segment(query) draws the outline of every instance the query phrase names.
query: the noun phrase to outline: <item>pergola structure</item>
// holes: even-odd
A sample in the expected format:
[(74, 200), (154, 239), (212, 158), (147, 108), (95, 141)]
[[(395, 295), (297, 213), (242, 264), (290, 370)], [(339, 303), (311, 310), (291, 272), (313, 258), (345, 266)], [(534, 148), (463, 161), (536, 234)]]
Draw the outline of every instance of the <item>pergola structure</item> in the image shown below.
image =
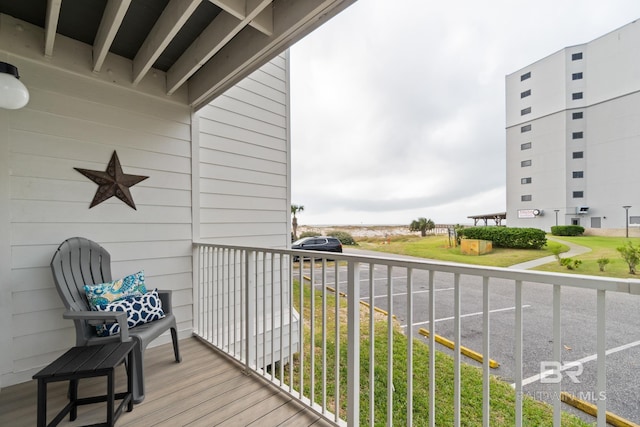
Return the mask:
[(484, 220), (484, 226), (488, 226), (488, 221), (491, 220), (495, 221), (495, 226), (500, 226), (502, 221), (502, 220), (506, 220), (506, 212), (502, 212), (498, 213), (486, 214), (469, 216), (467, 217), (474, 220), (474, 226), (477, 226), (479, 220)]

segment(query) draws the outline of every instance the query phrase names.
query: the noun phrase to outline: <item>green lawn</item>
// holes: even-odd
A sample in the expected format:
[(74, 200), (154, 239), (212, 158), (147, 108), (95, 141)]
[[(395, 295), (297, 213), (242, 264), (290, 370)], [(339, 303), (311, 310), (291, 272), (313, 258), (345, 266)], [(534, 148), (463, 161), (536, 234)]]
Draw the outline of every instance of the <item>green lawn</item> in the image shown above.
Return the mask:
[[(559, 247), (562, 252), (568, 251), (568, 246), (549, 240), (544, 248), (539, 250), (509, 249), (495, 248), (491, 253), (479, 256), (463, 255), (458, 247), (450, 247), (448, 236), (429, 236), (423, 237), (405, 236), (391, 239), (390, 243), (380, 239), (364, 239), (358, 241), (359, 247), (363, 249), (398, 254), (407, 255), (430, 259), (488, 266), (507, 267), (511, 265), (547, 256), (553, 255), (552, 248)], [(576, 269), (570, 270), (556, 262), (548, 263), (533, 270), (623, 278), (640, 278), (640, 274), (636, 275), (629, 274), (628, 267), (616, 249), (630, 240), (635, 246), (640, 246), (640, 238), (589, 236), (568, 237), (552, 236), (553, 238), (591, 248), (590, 252), (572, 258), (581, 260), (582, 264)], [(604, 272), (600, 272), (597, 260), (604, 257), (610, 260)]]
[[(575, 270), (569, 270), (565, 267), (561, 266), (556, 262), (548, 264), (535, 268), (535, 270), (557, 272), (592, 275), (608, 277), (625, 278), (635, 278), (640, 279), (640, 275), (631, 275), (627, 265), (620, 255), (616, 248), (623, 246), (627, 241), (631, 241), (634, 246), (640, 246), (640, 238), (609, 237), (595, 236), (559, 237), (555, 238), (590, 248), (593, 250), (573, 258), (582, 260), (582, 264)], [(604, 257), (609, 259), (610, 263), (605, 266), (605, 272), (600, 272), (597, 260)]]
[(383, 240), (368, 239), (364, 240), (358, 240), (359, 247), (363, 249), (398, 254), (414, 256), (423, 258), (488, 266), (506, 267), (512, 265), (551, 255), (553, 254), (550, 249), (555, 246), (559, 246), (562, 251), (567, 251), (569, 247), (549, 241), (547, 247), (539, 250), (512, 249), (496, 248), (489, 254), (474, 256), (461, 254), (459, 247), (451, 247), (447, 236), (433, 236), (419, 237), (411, 236), (391, 239), (389, 245)]
[[(315, 355), (315, 388), (316, 400), (321, 402), (322, 390), (322, 354), (320, 350), (322, 343), (322, 293), (315, 290), (315, 329), (314, 336), (315, 348), (311, 349), (310, 312), (311, 289), (308, 285), (304, 286), (304, 308), (300, 310), (299, 303), (300, 285), (294, 281), (294, 300), (296, 308), (303, 313), (304, 321), (304, 384), (305, 395), (309, 397), (311, 389), (310, 377), (311, 355)], [(339, 371), (334, 364), (336, 347), (332, 332), (327, 337), (327, 403), (329, 410), (334, 411), (336, 393), (334, 385), (337, 371), (339, 372), (340, 404), (340, 417), (346, 418), (347, 397), (346, 392), (347, 369), (346, 302), (344, 298), (339, 298), (341, 327)], [(374, 415), (375, 425), (385, 425), (387, 409), (387, 360), (388, 339), (387, 318), (381, 315), (375, 322), (374, 344), (375, 352), (375, 383)], [(406, 425), (407, 348), (408, 340), (398, 326), (394, 324), (393, 339), (394, 356), (393, 371), (393, 421), (395, 425)], [(414, 377), (413, 382), (413, 426), (428, 426), (428, 403), (429, 389), (428, 362), (429, 350), (426, 344), (416, 338), (413, 348)], [(461, 367), (461, 401), (463, 426), (482, 426), (482, 372), (480, 368), (464, 364)], [(436, 352), (436, 426), (453, 426), (453, 358), (443, 353)], [(505, 382), (492, 375), (490, 388), (490, 426), (513, 426), (515, 418), (515, 391)], [(361, 357), (360, 417), (361, 425), (369, 425), (369, 357), (368, 350), (370, 341), (368, 309), (361, 309)], [(531, 426), (552, 425), (552, 407), (525, 395), (523, 402), (523, 425)], [(327, 331), (333, 331), (335, 326), (335, 295), (327, 291)], [(562, 426), (586, 426), (591, 425), (567, 413), (563, 413)], [(294, 384), (298, 389), (300, 374), (299, 352), (294, 358)], [(288, 368), (285, 372), (288, 380)]]

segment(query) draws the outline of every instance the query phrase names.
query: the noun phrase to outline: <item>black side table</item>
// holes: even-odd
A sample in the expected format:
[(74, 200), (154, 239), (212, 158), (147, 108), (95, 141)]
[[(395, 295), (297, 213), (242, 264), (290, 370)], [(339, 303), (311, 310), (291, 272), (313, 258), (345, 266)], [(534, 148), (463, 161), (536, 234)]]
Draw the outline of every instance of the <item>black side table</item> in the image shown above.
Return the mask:
[[(133, 380), (131, 371), (132, 361), (132, 350), (136, 344), (134, 340), (94, 346), (74, 347), (32, 377), (38, 381), (37, 427), (56, 426), (69, 412), (71, 422), (77, 418), (77, 406), (107, 401), (107, 422), (94, 425), (113, 427), (126, 404), (128, 413), (133, 410), (132, 389)], [(49, 424), (46, 423), (47, 387), (48, 382), (69, 381), (69, 402)], [(79, 379), (98, 376), (107, 376), (107, 395), (82, 398), (77, 397)], [(122, 393), (115, 393), (114, 374), (116, 366), (123, 362), (127, 357), (127, 391)], [(114, 408), (116, 399), (123, 399), (118, 407)]]

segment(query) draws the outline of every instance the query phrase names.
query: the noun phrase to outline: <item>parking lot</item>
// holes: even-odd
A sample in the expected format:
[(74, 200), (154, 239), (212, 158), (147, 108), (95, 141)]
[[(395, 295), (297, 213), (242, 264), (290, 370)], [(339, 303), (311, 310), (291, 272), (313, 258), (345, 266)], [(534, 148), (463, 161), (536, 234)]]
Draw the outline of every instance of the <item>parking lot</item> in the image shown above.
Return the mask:
[[(606, 335), (607, 361), (607, 410), (636, 423), (640, 423), (640, 296), (608, 292), (607, 297)], [(403, 328), (414, 328), (414, 338), (427, 340), (417, 333), (421, 327), (449, 339), (454, 336), (454, 274), (435, 273), (435, 324), (429, 325), (428, 299), (429, 295), (427, 272), (413, 271), (413, 325), (407, 325), (407, 277), (404, 269), (392, 269), (392, 288), (388, 283), (388, 272), (386, 266), (377, 266), (373, 271), (374, 294), (373, 305), (392, 313)], [(572, 363), (572, 367), (563, 372), (562, 389), (586, 400), (594, 400), (596, 387), (596, 293), (590, 290), (563, 287), (561, 300), (562, 364)], [(540, 400), (551, 401), (553, 396), (549, 378), (541, 374), (552, 359), (553, 334), (552, 327), (552, 285), (524, 282), (523, 287), (523, 363), (524, 393)], [(514, 377), (514, 355), (515, 295), (513, 281), (490, 279), (490, 358), (498, 362), (500, 366), (491, 373), (512, 384)], [(482, 279), (475, 277), (460, 276), (461, 311), (461, 345), (482, 353)], [(346, 293), (346, 268), (340, 266), (336, 285), (333, 268), (327, 270), (326, 284)], [(361, 273), (360, 299), (369, 303), (369, 275), (366, 268)], [(451, 350), (437, 344), (438, 350), (452, 354)], [(464, 363), (481, 365), (471, 359), (463, 358)], [(313, 281), (316, 287), (321, 286), (321, 280), (317, 278)], [(392, 295), (392, 306), (389, 308), (389, 290)]]

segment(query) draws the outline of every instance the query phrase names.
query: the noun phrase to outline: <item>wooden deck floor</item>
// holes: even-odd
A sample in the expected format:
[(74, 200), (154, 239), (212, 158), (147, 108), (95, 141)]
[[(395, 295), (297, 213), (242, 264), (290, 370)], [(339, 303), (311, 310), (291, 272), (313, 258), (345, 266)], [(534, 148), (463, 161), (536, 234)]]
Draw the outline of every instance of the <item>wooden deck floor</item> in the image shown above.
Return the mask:
[[(320, 427), (333, 425), (302, 406), (286, 394), (252, 376), (245, 375), (238, 366), (196, 339), (191, 338), (180, 341), (183, 363), (174, 363), (171, 345), (164, 345), (148, 349), (145, 355), (146, 398), (129, 413), (125, 411), (118, 420), (117, 427), (132, 426), (308, 426)], [(5, 388), (0, 391), (0, 426), (36, 426), (36, 381), (25, 383)], [(77, 426), (106, 421), (106, 403), (79, 406), (77, 420), (71, 423), (66, 416), (60, 426)], [(48, 423), (66, 403), (66, 382), (48, 384)], [(80, 381), (80, 396), (104, 394), (106, 387), (105, 377)], [(119, 392), (125, 384), (124, 368), (120, 368), (116, 382)]]

